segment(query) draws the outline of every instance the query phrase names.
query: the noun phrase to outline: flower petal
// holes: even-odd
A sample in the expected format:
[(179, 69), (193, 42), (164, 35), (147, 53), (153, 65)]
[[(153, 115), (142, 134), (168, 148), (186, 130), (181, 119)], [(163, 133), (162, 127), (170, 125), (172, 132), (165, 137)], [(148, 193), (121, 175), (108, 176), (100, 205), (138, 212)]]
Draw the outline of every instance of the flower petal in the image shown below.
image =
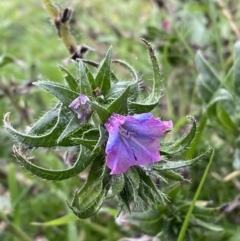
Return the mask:
[(88, 104), (89, 99), (88, 97), (82, 94), (81, 94), (74, 100), (73, 100), (69, 106), (75, 113), (77, 113), (79, 121), (80, 120), (85, 121), (88, 116), (92, 113), (92, 109), (89, 103)]
[(120, 116), (117, 114), (113, 114), (108, 120), (108, 121), (105, 125), (109, 133), (109, 137), (107, 143), (106, 149), (106, 153), (107, 153), (116, 145), (117, 145), (119, 138), (119, 126), (121, 126), (125, 121), (125, 116)]
[(172, 121), (162, 121), (158, 118), (154, 118), (151, 113), (146, 113), (130, 116), (124, 116), (116, 114), (113, 114), (105, 125), (109, 133), (109, 136), (105, 152), (106, 152), (106, 161), (107, 165), (111, 170), (111, 174), (119, 174), (123, 173), (128, 170), (131, 166), (140, 165), (144, 165), (149, 164), (160, 161), (161, 157), (159, 151), (159, 138), (169, 129), (173, 127)]
[[(146, 118), (146, 114), (142, 114), (137, 116), (137, 118), (134, 117), (137, 115), (132, 116), (128, 116), (123, 126), (123, 128), (131, 132), (137, 133), (142, 136), (146, 136), (149, 138), (158, 138), (162, 136), (166, 131), (166, 130), (170, 129), (174, 126), (173, 125), (172, 121), (162, 121), (158, 118), (154, 118), (150, 113), (148, 116), (150, 118)], [(143, 115), (142, 118), (138, 116), (142, 115)]]
[(111, 173), (109, 174), (119, 174), (123, 173), (129, 169), (131, 167), (133, 155), (132, 154), (131, 149), (122, 142), (119, 142), (119, 144), (114, 146), (111, 150), (110, 152), (106, 153), (107, 155), (106, 160), (107, 166), (111, 169)]

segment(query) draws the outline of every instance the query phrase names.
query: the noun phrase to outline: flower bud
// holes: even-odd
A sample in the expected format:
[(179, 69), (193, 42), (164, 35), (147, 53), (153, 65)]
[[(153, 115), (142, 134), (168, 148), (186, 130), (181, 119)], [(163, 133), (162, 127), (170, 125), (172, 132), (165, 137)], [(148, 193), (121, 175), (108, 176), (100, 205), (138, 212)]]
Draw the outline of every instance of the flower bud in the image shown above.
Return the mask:
[(79, 120), (86, 121), (86, 118), (91, 115), (92, 111), (91, 105), (89, 103), (89, 98), (86, 96), (82, 94), (80, 94), (79, 97), (78, 97), (74, 100), (72, 102), (69, 106), (76, 114), (77, 112), (78, 118)]

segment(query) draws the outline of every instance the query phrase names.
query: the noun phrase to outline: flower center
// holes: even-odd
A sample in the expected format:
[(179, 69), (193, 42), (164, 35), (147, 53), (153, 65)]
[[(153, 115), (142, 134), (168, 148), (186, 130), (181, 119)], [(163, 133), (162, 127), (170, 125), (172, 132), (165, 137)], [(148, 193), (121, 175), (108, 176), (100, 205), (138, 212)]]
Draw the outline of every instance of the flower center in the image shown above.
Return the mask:
[(134, 132), (128, 131), (120, 126), (119, 129), (119, 131), (120, 135), (121, 135), (126, 138), (128, 139), (131, 138)]

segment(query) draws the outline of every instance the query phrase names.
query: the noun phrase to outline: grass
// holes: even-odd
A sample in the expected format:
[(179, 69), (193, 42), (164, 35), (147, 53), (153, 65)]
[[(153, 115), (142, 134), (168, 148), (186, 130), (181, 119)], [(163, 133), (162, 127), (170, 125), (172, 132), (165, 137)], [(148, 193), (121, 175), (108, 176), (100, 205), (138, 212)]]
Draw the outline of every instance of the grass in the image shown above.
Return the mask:
[[(198, 132), (194, 142), (183, 158), (193, 158), (211, 146), (216, 152), (211, 158), (212, 166), (208, 169), (206, 161), (184, 172), (191, 180), (191, 184), (181, 183), (179, 198), (172, 206), (172, 212), (166, 213), (162, 212), (168, 222), (180, 233), (178, 240), (237, 240), (239, 221), (235, 214), (238, 209), (229, 209), (236, 203), (235, 199), (239, 192), (239, 182), (236, 176), (226, 183), (223, 178), (236, 171), (233, 165), (233, 160), (237, 161), (239, 151), (238, 136), (218, 119), (221, 107), (214, 106), (218, 111), (206, 111), (206, 106), (198, 82), (200, 76), (195, 63), (197, 49), (217, 73), (223, 87), (230, 92), (237, 110), (233, 113), (239, 113), (239, 97), (236, 92), (232, 81), (234, 74), (234, 44), (239, 37), (238, 21), (239, 17), (239, 5), (237, 0), (225, 1), (192, 0), (179, 2), (174, 0), (166, 1), (163, 7), (158, 7), (157, 1), (111, 0), (107, 1), (93, 0), (80, 3), (76, 0), (72, 0), (71, 6), (74, 10), (70, 24), (71, 32), (78, 45), (86, 44), (95, 50), (88, 53), (85, 58), (98, 62), (104, 55), (109, 47), (113, 45), (113, 57), (125, 60), (135, 67), (147, 87), (151, 81), (151, 75), (145, 48), (139, 38), (145, 38), (154, 46), (161, 65), (165, 93), (155, 114), (167, 120), (172, 119), (174, 123), (173, 137), (182, 136), (188, 129), (185, 118), (188, 114), (196, 117), (198, 124)], [(54, 105), (54, 101), (50, 95), (30, 83), (39, 79), (56, 81), (63, 84), (63, 76), (57, 65), (66, 65), (74, 73), (74, 65), (68, 64), (70, 55), (65, 45), (58, 35), (54, 25), (50, 21), (41, 1), (32, 0), (25, 3), (14, 0), (0, 2), (0, 28), (1, 36), (0, 41), (1, 51), (0, 56), (8, 55), (15, 57), (13, 62), (1, 67), (0, 80), (0, 114), (11, 112), (11, 120), (17, 129), (23, 130)], [(19, 166), (12, 154), (13, 142), (4, 129), (0, 127), (0, 172), (1, 188), (0, 197), (7, 205), (0, 204), (0, 218), (6, 226), (0, 234), (0, 240), (32, 240), (38, 237), (45, 237), (49, 240), (110, 240), (141, 235), (144, 228), (138, 223), (126, 230), (129, 223), (128, 219), (120, 226), (115, 223), (116, 205), (114, 201), (107, 203), (107, 207), (113, 208), (114, 212), (106, 211), (99, 214), (90, 222), (73, 219), (63, 224), (35, 226), (31, 223), (46, 223), (69, 214), (69, 210), (65, 202), (73, 197), (72, 191), (83, 184), (84, 176), (78, 177), (62, 182), (48, 182), (32, 176)], [(202, 223), (195, 228), (189, 219), (194, 203), (206, 202), (212, 208), (222, 207), (227, 203), (224, 214), (207, 214), (205, 219), (222, 228), (225, 232), (218, 233), (212, 228), (207, 229)], [(38, 162), (49, 168), (58, 169), (65, 166), (57, 154), (39, 150), (37, 154)], [(172, 215), (185, 199), (193, 204), (184, 213), (189, 223), (188, 228), (182, 216)], [(156, 236), (160, 233), (168, 233), (167, 223), (161, 223), (155, 232), (149, 231), (149, 235)], [(230, 108), (224, 107), (234, 123), (239, 126), (239, 116), (230, 114)], [(122, 79), (126, 79), (130, 76), (120, 67), (116, 66)], [(56, 6), (63, 8), (70, 6), (65, 1), (55, 0)], [(164, 29), (163, 21), (169, 21), (170, 30)], [(205, 184), (199, 192), (201, 180), (205, 180)], [(169, 234), (168, 240), (177, 239)], [(222, 113), (221, 118), (226, 118), (226, 112)], [(228, 103), (223, 101), (222, 106)], [(167, 185), (171, 188), (171, 182)], [(170, 190), (167, 186), (164, 190)], [(227, 119), (223, 119), (225, 124)]]

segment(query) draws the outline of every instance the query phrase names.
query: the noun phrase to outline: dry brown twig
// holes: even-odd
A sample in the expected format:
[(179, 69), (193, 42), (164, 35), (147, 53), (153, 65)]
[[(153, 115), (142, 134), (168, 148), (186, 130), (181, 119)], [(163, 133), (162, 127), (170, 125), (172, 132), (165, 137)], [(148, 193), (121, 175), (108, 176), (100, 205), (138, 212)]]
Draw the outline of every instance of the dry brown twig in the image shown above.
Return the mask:
[(238, 39), (240, 39), (240, 31), (237, 26), (233, 19), (233, 17), (231, 13), (224, 5), (223, 1), (221, 0), (217, 0), (217, 2), (219, 6), (222, 10), (223, 14), (227, 19), (229, 22), (230, 26), (232, 30), (235, 34)]

